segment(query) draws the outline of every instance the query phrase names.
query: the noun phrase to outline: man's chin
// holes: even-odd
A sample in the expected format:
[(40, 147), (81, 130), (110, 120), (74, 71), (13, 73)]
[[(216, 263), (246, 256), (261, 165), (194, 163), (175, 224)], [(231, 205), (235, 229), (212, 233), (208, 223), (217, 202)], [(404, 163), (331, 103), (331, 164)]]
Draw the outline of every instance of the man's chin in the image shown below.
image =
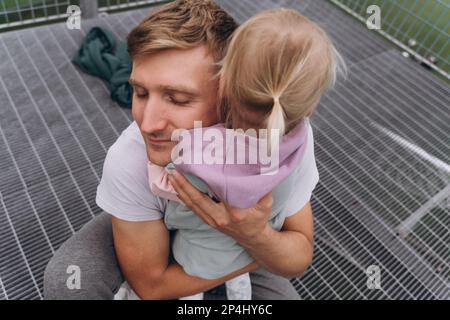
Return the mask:
[(170, 151), (164, 150), (157, 150), (151, 147), (147, 147), (147, 156), (149, 161), (154, 164), (160, 166), (164, 167), (170, 163), (171, 161), (170, 155)]

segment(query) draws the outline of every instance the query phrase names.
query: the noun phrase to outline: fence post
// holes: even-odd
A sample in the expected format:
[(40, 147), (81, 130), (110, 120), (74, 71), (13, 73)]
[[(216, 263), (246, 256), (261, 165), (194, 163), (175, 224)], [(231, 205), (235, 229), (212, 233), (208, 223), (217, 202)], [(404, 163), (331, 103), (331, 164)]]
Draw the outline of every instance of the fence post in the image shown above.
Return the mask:
[(98, 13), (98, 1), (96, 0), (80, 0), (80, 5), (82, 13), (82, 17), (85, 18), (93, 18), (97, 17)]

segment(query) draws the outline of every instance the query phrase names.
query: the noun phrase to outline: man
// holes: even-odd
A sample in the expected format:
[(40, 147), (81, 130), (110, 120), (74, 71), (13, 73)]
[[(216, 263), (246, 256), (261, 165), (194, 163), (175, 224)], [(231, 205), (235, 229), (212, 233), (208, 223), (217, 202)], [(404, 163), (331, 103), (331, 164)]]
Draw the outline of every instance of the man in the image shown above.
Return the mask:
[[(217, 123), (217, 64), (224, 56), (228, 41), (236, 25), (230, 16), (210, 0), (181, 0), (165, 5), (150, 15), (128, 35), (128, 46), (134, 67), (129, 81), (134, 87), (132, 112), (135, 120), (121, 135), (108, 152), (103, 169), (103, 175), (97, 191), (97, 203), (105, 212), (99, 215), (61, 246), (47, 266), (44, 281), (44, 293), (46, 299), (112, 299), (125, 279), (141, 299), (173, 299), (198, 293), (215, 287), (237, 275), (250, 271), (253, 299), (299, 299), (288, 279), (303, 274), (311, 262), (313, 251), (313, 222), (309, 198), (318, 178), (312, 142), (306, 152), (296, 184), (286, 208), (295, 213), (286, 218), (281, 232), (271, 229), (267, 222), (272, 206), (271, 194), (266, 195), (254, 208), (237, 210), (213, 201), (198, 191), (179, 174), (175, 173), (173, 183), (182, 201), (206, 223), (238, 241), (255, 258), (256, 262), (221, 279), (208, 280), (187, 275), (181, 266), (170, 260), (169, 234), (162, 218), (168, 201), (152, 194), (148, 186), (147, 161), (163, 167), (171, 161), (171, 152), (176, 142), (169, 140), (174, 129), (190, 129), (196, 120), (207, 126)], [(72, 265), (79, 266), (81, 274), (81, 288), (72, 290), (67, 287), (67, 268)]]

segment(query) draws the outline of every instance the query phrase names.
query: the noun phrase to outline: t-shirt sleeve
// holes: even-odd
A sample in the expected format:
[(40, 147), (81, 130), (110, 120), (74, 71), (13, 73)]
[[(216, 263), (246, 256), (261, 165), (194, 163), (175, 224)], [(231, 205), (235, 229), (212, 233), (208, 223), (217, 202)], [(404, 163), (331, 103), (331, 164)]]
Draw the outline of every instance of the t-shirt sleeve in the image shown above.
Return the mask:
[(307, 145), (304, 156), (300, 164), (295, 173), (295, 178), (293, 189), (287, 201), (285, 209), (286, 217), (292, 216), (302, 209), (310, 200), (313, 192), (319, 180), (319, 175), (315, 160), (314, 149), (314, 141), (312, 128), (308, 121), (308, 130)]
[(97, 189), (96, 202), (98, 206), (108, 213), (120, 219), (128, 221), (145, 221), (162, 219), (165, 208), (165, 202), (151, 193), (148, 183), (147, 162), (146, 147), (130, 139), (128, 135), (123, 133), (116, 142), (112, 145), (108, 151), (105, 159), (101, 181)]

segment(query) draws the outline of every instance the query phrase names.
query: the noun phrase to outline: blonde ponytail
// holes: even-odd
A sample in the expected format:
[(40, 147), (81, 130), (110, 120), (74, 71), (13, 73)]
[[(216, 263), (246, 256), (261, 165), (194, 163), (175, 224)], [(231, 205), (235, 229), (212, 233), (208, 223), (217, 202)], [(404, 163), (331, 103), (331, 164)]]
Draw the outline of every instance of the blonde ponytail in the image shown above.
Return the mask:
[[(268, 150), (271, 150), (271, 153), (278, 148), (281, 137), (284, 135), (286, 126), (285, 121), (285, 113), (281, 104), (279, 100), (279, 96), (273, 96), (274, 103), (272, 109), (267, 120), (267, 132)], [(278, 130), (278, 134), (272, 134), (272, 130)]]

